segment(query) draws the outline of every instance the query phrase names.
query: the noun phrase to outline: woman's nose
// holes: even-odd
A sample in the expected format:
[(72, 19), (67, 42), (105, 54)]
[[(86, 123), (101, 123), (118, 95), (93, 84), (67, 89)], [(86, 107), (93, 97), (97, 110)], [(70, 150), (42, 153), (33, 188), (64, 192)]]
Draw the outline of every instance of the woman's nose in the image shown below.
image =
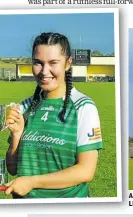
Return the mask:
[(48, 74), (48, 65), (46, 64), (45, 63), (42, 67), (41, 74), (46, 75)]

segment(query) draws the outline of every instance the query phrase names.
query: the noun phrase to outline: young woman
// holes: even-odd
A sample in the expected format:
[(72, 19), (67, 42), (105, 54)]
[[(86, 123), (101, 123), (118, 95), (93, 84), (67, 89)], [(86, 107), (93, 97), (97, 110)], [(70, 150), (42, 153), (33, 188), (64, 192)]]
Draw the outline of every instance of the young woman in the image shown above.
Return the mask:
[[(13, 181), (7, 184), (8, 188), (5, 192), (7, 194), (13, 193), (24, 198), (57, 198), (88, 197), (88, 184), (93, 178), (96, 168), (98, 157), (98, 150), (102, 148), (102, 143), (99, 118), (97, 109), (93, 101), (88, 97), (76, 90), (72, 85), (71, 64), (72, 64), (71, 49), (67, 38), (63, 35), (56, 33), (43, 33), (34, 40), (32, 54), (33, 74), (37, 82), (37, 86), (33, 97), (24, 100), (20, 106), (13, 106), (7, 118), (6, 124), (11, 132), (10, 145), (6, 157), (7, 168), (9, 173), (18, 176)], [(21, 106), (22, 114), (19, 111)]]

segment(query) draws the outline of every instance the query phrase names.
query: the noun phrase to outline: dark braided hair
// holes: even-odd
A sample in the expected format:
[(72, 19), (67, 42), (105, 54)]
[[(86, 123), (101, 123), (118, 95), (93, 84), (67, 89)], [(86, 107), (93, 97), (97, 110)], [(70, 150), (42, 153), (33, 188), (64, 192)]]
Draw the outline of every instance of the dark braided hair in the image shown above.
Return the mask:
[[(33, 44), (32, 53), (32, 59), (34, 56), (35, 48), (39, 45), (55, 45), (59, 44), (60, 45), (62, 50), (60, 51), (66, 56), (66, 60), (68, 60), (71, 55), (71, 50), (69, 42), (67, 38), (63, 35), (62, 34), (49, 32), (47, 33), (43, 32), (45, 33), (42, 33), (38, 36), (35, 39)], [(68, 105), (71, 93), (72, 85), (72, 74), (70, 68), (69, 71), (65, 72), (66, 89), (66, 93), (64, 101), (63, 107), (58, 116), (61, 121), (64, 122), (65, 122), (65, 117), (67, 106)], [(39, 104), (41, 100), (41, 96), (43, 96), (43, 91), (42, 91), (40, 86), (38, 85), (37, 84), (31, 105), (28, 110), (24, 116), (25, 120), (25, 124), (27, 121), (28, 115), (30, 111), (34, 111)]]
[(40, 99), (41, 92), (41, 88), (38, 84), (37, 86), (34, 93), (32, 102), (30, 106), (24, 115), (25, 125), (27, 124), (27, 121), (29, 113), (35, 110), (35, 109), (41, 100)]
[(63, 122), (65, 122), (65, 117), (67, 105), (68, 105), (71, 93), (72, 85), (72, 75), (71, 71), (67, 71), (69, 72), (66, 72), (65, 76), (66, 86), (66, 93), (64, 103), (63, 108), (59, 114), (59, 119)]

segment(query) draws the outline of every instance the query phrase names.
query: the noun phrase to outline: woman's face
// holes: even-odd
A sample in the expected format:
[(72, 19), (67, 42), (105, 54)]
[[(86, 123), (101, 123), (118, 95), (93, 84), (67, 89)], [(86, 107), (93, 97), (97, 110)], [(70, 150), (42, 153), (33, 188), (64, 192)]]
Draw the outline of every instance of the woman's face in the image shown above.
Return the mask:
[(71, 58), (68, 59), (70, 60), (66, 60), (66, 56), (61, 52), (61, 48), (60, 45), (38, 45), (35, 49), (33, 59), (33, 64), (32, 71), (33, 69), (33, 74), (37, 82), (41, 88), (48, 92), (54, 91), (54, 90), (59, 88), (64, 84), (64, 80), (65, 72), (66, 71), (70, 68), (71, 62)]

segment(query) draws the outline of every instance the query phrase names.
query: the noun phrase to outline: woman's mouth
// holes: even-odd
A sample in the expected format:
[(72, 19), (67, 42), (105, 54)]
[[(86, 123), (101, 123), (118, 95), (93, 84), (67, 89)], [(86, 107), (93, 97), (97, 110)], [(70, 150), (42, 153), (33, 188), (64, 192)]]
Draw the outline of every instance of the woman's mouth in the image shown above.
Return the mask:
[(55, 77), (42, 77), (44, 78), (40, 78), (41, 83), (45, 84), (49, 84), (53, 79)]

